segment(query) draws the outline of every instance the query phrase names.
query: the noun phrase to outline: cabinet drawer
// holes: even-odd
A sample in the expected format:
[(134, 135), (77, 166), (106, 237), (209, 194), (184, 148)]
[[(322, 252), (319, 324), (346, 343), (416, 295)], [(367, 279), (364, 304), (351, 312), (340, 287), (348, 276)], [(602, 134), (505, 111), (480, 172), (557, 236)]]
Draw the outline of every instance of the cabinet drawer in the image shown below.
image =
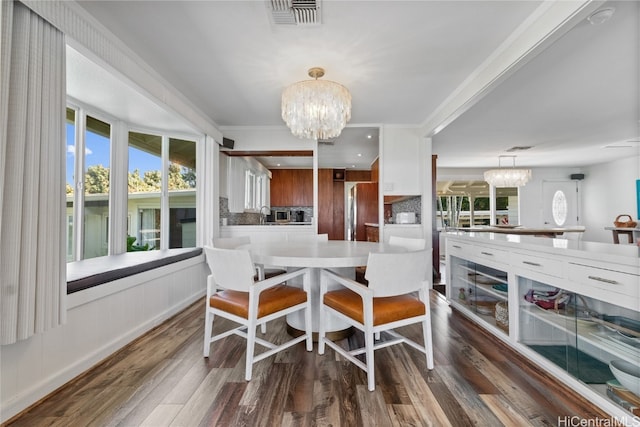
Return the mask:
[(473, 249), (473, 254), (479, 259), (492, 261), (497, 263), (506, 264), (509, 262), (509, 253), (505, 250), (480, 246), (474, 246)]
[(448, 242), (447, 247), (448, 255), (461, 256), (466, 255), (468, 256), (474, 253), (472, 248), (473, 246), (455, 241), (453, 242)]
[(569, 263), (569, 277), (571, 281), (591, 287), (604, 290), (608, 293), (614, 293), (619, 294), (636, 299), (640, 296), (640, 276), (636, 274), (632, 274), (623, 272), (571, 263)]
[(518, 269), (525, 269), (549, 276), (558, 277), (565, 277), (564, 268), (565, 263), (559, 260), (516, 253), (511, 253), (511, 262), (512, 266)]

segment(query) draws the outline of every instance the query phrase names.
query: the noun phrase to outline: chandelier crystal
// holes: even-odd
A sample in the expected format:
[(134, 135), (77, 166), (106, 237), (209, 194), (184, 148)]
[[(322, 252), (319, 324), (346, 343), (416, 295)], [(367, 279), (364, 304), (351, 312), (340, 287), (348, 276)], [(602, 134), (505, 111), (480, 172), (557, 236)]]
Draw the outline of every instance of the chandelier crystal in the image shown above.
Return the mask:
[[(523, 186), (528, 182), (532, 175), (531, 170), (529, 169), (515, 169), (515, 156), (499, 156), (499, 168), (485, 171), (484, 174), (484, 178), (486, 182), (495, 187), (518, 187)], [(500, 159), (503, 157), (513, 157), (513, 168), (500, 168)]]
[(316, 67), (310, 69), (307, 74), (315, 80), (308, 80), (297, 82), (285, 88), (282, 94), (282, 117), (294, 136), (309, 139), (326, 139), (338, 137), (351, 117), (351, 95), (347, 88), (333, 81), (317, 80), (324, 75), (324, 69)]

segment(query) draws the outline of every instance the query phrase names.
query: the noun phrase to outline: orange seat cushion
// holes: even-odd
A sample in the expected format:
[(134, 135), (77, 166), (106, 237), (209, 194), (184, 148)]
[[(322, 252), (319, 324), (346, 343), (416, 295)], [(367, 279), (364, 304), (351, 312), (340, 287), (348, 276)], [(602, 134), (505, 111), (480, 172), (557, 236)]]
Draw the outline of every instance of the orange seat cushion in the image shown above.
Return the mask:
[[(409, 295), (402, 295), (398, 296), (373, 298), (373, 325), (377, 326), (412, 317), (423, 315), (426, 313), (424, 304), (418, 299)], [(348, 289), (343, 288), (338, 290), (327, 292), (324, 296), (324, 304), (349, 317), (361, 323), (364, 323), (363, 307), (362, 298), (356, 293)]]
[[(260, 295), (258, 307), (258, 318), (266, 316), (287, 308), (303, 303), (307, 300), (307, 295), (305, 291), (301, 289), (285, 285), (277, 285), (277, 286), (264, 290)], [(249, 293), (230, 290), (225, 290), (210, 297), (209, 303), (211, 307), (248, 319), (249, 299)]]

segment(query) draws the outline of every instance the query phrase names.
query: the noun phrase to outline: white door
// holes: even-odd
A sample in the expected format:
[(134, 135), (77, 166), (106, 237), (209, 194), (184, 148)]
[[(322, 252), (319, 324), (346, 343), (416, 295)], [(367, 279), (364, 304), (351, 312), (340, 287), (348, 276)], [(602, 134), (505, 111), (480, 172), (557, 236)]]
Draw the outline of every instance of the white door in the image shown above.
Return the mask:
[(545, 227), (568, 227), (580, 225), (580, 221), (578, 185), (577, 181), (572, 180), (570, 181), (543, 181), (542, 187), (543, 207), (543, 219)]

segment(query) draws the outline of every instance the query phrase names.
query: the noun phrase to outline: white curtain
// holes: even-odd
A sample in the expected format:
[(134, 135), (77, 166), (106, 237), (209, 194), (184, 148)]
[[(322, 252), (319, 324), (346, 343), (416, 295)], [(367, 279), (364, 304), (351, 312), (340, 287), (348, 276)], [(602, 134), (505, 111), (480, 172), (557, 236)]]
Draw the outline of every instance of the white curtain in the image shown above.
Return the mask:
[(65, 322), (66, 273), (65, 242), (65, 104), (66, 100), (65, 49), (64, 34), (19, 2), (2, 1), (1, 51), (0, 142), (0, 344), (12, 344)]

